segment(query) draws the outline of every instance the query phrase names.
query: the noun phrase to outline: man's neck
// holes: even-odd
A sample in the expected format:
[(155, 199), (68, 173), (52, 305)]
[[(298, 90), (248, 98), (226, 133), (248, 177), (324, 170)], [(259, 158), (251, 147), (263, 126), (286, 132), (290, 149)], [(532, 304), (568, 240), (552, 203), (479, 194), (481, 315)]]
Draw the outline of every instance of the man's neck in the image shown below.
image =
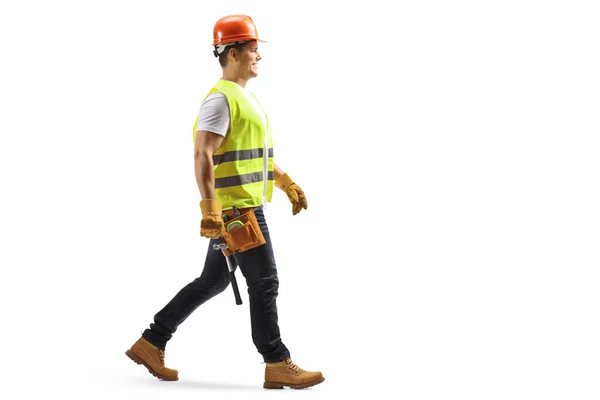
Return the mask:
[(238, 76), (235, 74), (230, 73), (223, 71), (223, 74), (221, 79), (229, 81), (236, 83), (242, 87), (243, 88), (245, 88), (248, 81), (249, 80)]

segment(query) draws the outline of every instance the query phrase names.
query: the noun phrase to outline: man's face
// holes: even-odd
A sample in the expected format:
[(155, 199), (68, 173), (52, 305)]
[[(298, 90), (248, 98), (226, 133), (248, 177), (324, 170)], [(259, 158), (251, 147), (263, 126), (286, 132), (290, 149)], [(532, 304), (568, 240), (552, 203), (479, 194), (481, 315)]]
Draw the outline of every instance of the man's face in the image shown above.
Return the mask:
[(240, 75), (249, 78), (255, 77), (258, 75), (258, 71), (257, 66), (258, 62), (261, 58), (258, 49), (258, 45), (257, 41), (249, 41), (244, 47), (240, 55), (239, 61)]

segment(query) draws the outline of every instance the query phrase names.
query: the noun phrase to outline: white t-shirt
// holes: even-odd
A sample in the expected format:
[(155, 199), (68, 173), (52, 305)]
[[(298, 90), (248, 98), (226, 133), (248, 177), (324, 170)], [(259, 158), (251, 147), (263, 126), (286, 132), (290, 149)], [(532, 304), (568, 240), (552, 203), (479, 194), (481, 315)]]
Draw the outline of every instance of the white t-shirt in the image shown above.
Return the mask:
[(198, 123), (196, 129), (198, 131), (203, 130), (215, 133), (224, 136), (226, 135), (229, 126), (230, 118), (228, 102), (224, 94), (220, 92), (215, 92), (208, 96), (203, 103), (198, 114)]
[[(196, 131), (202, 130), (225, 136), (228, 130), (230, 122), (229, 106), (226, 96), (220, 92), (214, 92), (207, 97), (201, 106), (198, 116), (198, 122), (196, 127)], [(264, 111), (253, 95), (247, 89), (242, 88), (243, 93), (249, 101), (254, 107), (256, 111), (262, 118), (265, 132), (267, 132), (268, 124)], [(263, 153), (264, 155), (264, 170), (267, 171), (268, 149), (268, 135), (265, 135), (265, 140)], [(265, 209), (267, 205), (266, 196), (266, 191), (267, 175), (265, 174), (265, 180), (262, 204)]]

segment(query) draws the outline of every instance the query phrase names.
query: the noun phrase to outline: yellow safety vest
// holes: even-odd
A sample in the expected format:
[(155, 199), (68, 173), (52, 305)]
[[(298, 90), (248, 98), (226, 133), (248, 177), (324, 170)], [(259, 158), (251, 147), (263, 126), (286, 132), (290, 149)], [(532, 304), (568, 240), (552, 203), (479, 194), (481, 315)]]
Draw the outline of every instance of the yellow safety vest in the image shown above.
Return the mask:
[[(206, 97), (215, 92), (222, 92), (227, 99), (230, 113), (230, 122), (229, 129), (221, 145), (213, 155), (216, 199), (222, 203), (223, 210), (231, 209), (234, 205), (239, 208), (254, 207), (258, 206), (262, 203), (263, 193), (266, 188), (266, 200), (271, 201), (273, 189), (273, 171), (274, 167), (273, 154), (273, 146), (270, 125), (265, 112), (267, 127), (264, 126), (263, 119), (247, 96), (252, 94), (233, 82), (220, 79), (210, 91)], [(195, 143), (198, 117), (193, 128), (193, 139)], [(267, 178), (265, 183), (265, 174)]]

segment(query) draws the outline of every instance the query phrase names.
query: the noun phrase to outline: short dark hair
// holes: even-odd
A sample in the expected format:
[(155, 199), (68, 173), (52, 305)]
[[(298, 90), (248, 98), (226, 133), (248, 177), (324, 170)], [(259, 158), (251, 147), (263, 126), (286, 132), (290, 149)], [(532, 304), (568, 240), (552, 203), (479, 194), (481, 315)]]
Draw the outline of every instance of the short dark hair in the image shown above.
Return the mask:
[(221, 67), (226, 67), (227, 63), (228, 54), (231, 49), (235, 49), (237, 52), (241, 52), (248, 42), (242, 42), (244, 43), (239, 43), (227, 46), (222, 53), (218, 57)]

